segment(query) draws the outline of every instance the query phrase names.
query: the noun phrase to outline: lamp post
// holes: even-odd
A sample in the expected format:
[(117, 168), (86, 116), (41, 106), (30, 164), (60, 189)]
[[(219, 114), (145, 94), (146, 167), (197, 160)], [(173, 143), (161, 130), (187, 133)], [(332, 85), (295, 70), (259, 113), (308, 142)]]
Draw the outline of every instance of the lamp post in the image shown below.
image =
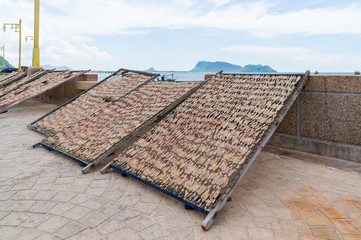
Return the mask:
[(4, 71), (5, 65), (5, 46), (4, 44), (1, 48), (0, 46), (0, 50), (3, 51), (3, 64), (2, 71)]
[(6, 26), (10, 26), (12, 28), (10, 29), (14, 29), (14, 31), (19, 33), (19, 60), (18, 71), (21, 71), (21, 19), (19, 19), (19, 23), (4, 23), (3, 25), (3, 29), (4, 33), (6, 30)]
[(40, 60), (39, 41), (39, 1), (41, 0), (35, 0), (34, 13), (34, 34), (33, 38), (34, 42), (33, 51), (33, 57), (32, 64), (34, 68), (39, 68), (40, 66)]
[(27, 43), (30, 39), (30, 41), (34, 41), (34, 36), (27, 35), (29, 36), (25, 36), (25, 40)]
[(25, 36), (25, 41), (31, 40), (32, 42), (34, 40), (34, 36)]

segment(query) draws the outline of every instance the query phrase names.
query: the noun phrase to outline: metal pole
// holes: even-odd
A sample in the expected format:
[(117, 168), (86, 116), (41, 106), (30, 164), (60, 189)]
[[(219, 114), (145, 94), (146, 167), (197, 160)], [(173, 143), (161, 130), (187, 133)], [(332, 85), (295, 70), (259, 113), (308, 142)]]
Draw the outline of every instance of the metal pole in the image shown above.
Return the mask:
[(19, 34), (19, 60), (18, 71), (21, 71), (21, 19), (19, 19), (19, 23), (4, 23), (3, 26), (3, 30), (6, 31), (6, 25), (12, 26), (11, 27), (11, 29), (14, 29), (16, 33), (17, 31)]
[(34, 38), (33, 55), (32, 64), (34, 68), (39, 68), (40, 63), (40, 59), (39, 42), (39, 0), (35, 0), (34, 15)]
[(4, 71), (5, 65), (5, 46), (4, 44), (2, 48), (3, 52), (3, 66), (2, 71)]
[(21, 19), (19, 19), (19, 60), (18, 71), (21, 71)]

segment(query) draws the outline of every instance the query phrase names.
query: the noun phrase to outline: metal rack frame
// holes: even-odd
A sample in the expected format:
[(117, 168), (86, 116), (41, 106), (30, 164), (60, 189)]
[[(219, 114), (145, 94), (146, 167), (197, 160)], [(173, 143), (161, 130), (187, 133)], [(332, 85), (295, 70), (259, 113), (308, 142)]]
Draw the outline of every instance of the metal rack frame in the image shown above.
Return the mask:
[(46, 117), (59, 109), (75, 100), (82, 95), (86, 93), (97, 86), (105, 81), (106, 81), (111, 77), (115, 75), (121, 71), (121, 69), (119, 69), (104, 79), (100, 81), (91, 87), (77, 95), (59, 106), (55, 108), (41, 117), (39, 118), (27, 125), (27, 127), (37, 132), (44, 134), (44, 133), (32, 125)]
[[(154, 74), (146, 72), (132, 70), (128, 69), (121, 68), (119, 69), (108, 76), (104, 79), (100, 81), (91, 87), (84, 91), (67, 101), (63, 104), (57, 107), (41, 117), (30, 123), (30, 124), (26, 126), (34, 131), (47, 135), (47, 134), (42, 131), (33, 125), (37, 122), (41, 120), (51, 114), (68, 104), (72, 102), (78, 98), (82, 95), (85, 94), (94, 88), (101, 84), (105, 82), (110, 78), (116, 75), (121, 72), (121, 74), (132, 72), (130, 73), (136, 73), (145, 75), (154, 76), (153, 78), (147, 81), (147, 82), (150, 81), (159, 76), (159, 74)], [(124, 97), (127, 93), (124, 96), (123, 94)]]
[[(206, 83), (206, 81), (201, 82), (201, 83), (190, 90), (175, 101), (159, 112), (140, 126), (137, 128), (131, 133), (125, 137), (113, 147), (103, 154), (100, 158), (96, 160), (94, 165), (98, 164), (99, 162), (111, 154), (116, 149), (120, 147), (125, 143), (132, 137), (136, 135), (140, 132), (146, 127), (157, 121), (159, 119), (163, 117), (170, 111), (180, 104)], [(106, 165), (101, 171), (101, 173), (103, 173), (107, 172), (112, 166), (111, 167), (112, 162)], [(84, 174), (85, 173), (88, 172), (88, 168), (92, 167), (91, 166), (87, 166), (82, 170)], [(91, 165), (92, 163), (88, 164)]]
[[(51, 90), (57, 87), (62, 84), (67, 82), (73, 79), (82, 75), (88, 71), (90, 70), (88, 70), (84, 72), (81, 72), (70, 78), (65, 81), (62, 82), (48, 89), (37, 94), (22, 101), (12, 106), (2, 110), (0, 113), (0, 114), (6, 112), (10, 109), (24, 102), (29, 100), (42, 94), (47, 91)], [(27, 81), (27, 83), (29, 83), (39, 78), (36, 78), (30, 81)], [(58, 71), (61, 72), (66, 72), (64, 71)], [(46, 74), (42, 75), (43, 76)], [(22, 85), (23, 86), (26, 84)]]
[(205, 214), (209, 214), (209, 212), (187, 201), (170, 192), (163, 189), (142, 179), (122, 169), (112, 165), (111, 168), (113, 168), (115, 170), (120, 172), (120, 173), (135, 179), (151, 187), (164, 193), (169, 196), (174, 198), (184, 203), (185, 207), (188, 209), (192, 208)]
[[(38, 79), (38, 78), (42, 77), (47, 74), (51, 72), (53, 72), (53, 70), (45, 70), (44, 72), (38, 75), (31, 78), (27, 81), (17, 86), (13, 89), (6, 93), (0, 96), (0, 98), (13, 91), (29, 83)], [(20, 80), (25, 77), (27, 76), (23, 75), (22, 77), (16, 79), (16, 81)], [(10, 82), (12, 83), (16, 82), (14, 81)], [(8, 87), (10, 85), (9, 83)]]
[[(241, 74), (244, 75), (269, 75), (292, 76), (302, 76), (296, 87), (286, 100), (284, 105), (279, 111), (275, 119), (270, 126), (266, 132), (262, 137), (261, 140), (252, 151), (252, 153), (247, 157), (246, 161), (242, 165), (242, 169), (238, 172), (238, 176), (237, 176), (233, 185), (228, 187), (225, 191), (220, 197), (215, 206), (211, 211), (207, 211), (196, 206), (175, 195), (148, 182), (124, 170), (119, 168), (112, 164), (115, 162), (112, 162), (105, 166), (101, 171), (101, 173), (106, 173), (111, 168), (115, 169), (125, 175), (129, 176), (154, 188), (184, 203), (186, 208), (191, 207), (203, 213), (207, 214), (203, 221), (201, 225), (202, 229), (206, 231), (210, 228), (214, 220), (217, 215), (221, 210), (227, 201), (230, 200), (233, 192), (239, 184), (244, 175), (252, 164), (256, 158), (273, 134), (278, 126), (289, 110), (299, 94), (303, 89), (310, 74), (310, 71), (307, 71), (303, 74)], [(234, 75), (239, 73), (224, 73), (224, 75)], [(203, 82), (206, 83), (209, 79)], [(223, 74), (222, 71), (218, 72)]]
[[(24, 72), (19, 72), (18, 74), (14, 74), (14, 76), (10, 76), (6, 78), (1, 80), (0, 83), (0, 88), (4, 85), (6, 85), (16, 81), (26, 76), (26, 73)], [(15, 78), (13, 79), (8, 82), (7, 81), (12, 78), (13, 77)]]
[[(145, 127), (157, 120), (159, 116), (154, 119), (154, 121), (150, 122), (146, 125), (144, 124), (140, 126), (134, 131), (128, 135), (95, 160), (90, 163), (80, 159), (76, 158), (53, 147), (41, 142), (32, 147), (42, 146), (48, 149), (59, 153), (77, 162), (86, 167), (82, 169), (82, 173), (88, 173), (92, 166), (96, 165), (112, 153), (118, 148), (122, 145), (130, 138), (139, 133)], [(118, 98), (124, 97), (137, 90), (146, 84), (154, 80), (154, 79), (160, 75), (151, 73), (126, 69), (122, 68), (112, 74), (105, 79), (90, 88), (82, 93), (73, 98), (64, 104), (53, 110), (42, 117), (31, 123), (28, 127), (38, 132), (43, 133), (42, 131), (31, 125), (42, 119), (47, 116), (69, 103), (73, 101), (81, 95), (107, 80), (111, 77), (122, 71), (122, 74), (127, 73), (133, 73), (151, 76), (152, 78), (149, 79), (123, 95)]]
[[(298, 83), (298, 85), (290, 95), (283, 106), (278, 113), (275, 119), (265, 134), (263, 135), (261, 140), (256, 146), (248, 157), (247, 161), (242, 165), (244, 166), (239, 172), (235, 182), (233, 186), (229, 187), (217, 202), (215, 208), (209, 212), (203, 221), (201, 226), (204, 231), (208, 230), (212, 224), (215, 218), (218, 213), (223, 207), (227, 201), (231, 196), (233, 192), (239, 184), (244, 175), (252, 164), (256, 158), (273, 134), (278, 126), (289, 110), (299, 94), (302, 90), (309, 76), (310, 71), (306, 71), (302, 78)], [(292, 76), (300, 74), (283, 74), (282, 75)]]
[[(206, 82), (200, 82), (199, 84), (190, 90), (175, 101), (149, 119), (126, 136), (119, 141), (119, 142), (115, 144), (96, 159), (90, 162), (87, 162), (78, 158), (72, 156), (42, 142), (34, 145), (34, 147), (41, 146), (46, 148), (57, 152), (79, 163), (85, 167), (81, 171), (85, 174), (89, 172), (92, 167), (98, 164), (107, 157), (124, 144), (131, 138), (135, 136), (140, 133), (143, 129), (157, 121), (159, 119), (163, 117), (171, 110), (177, 106), (186, 99), (204, 84)], [(126, 94), (125, 96), (136, 90), (140, 88), (154, 79), (152, 78)], [(105, 167), (109, 166), (109, 164)]]

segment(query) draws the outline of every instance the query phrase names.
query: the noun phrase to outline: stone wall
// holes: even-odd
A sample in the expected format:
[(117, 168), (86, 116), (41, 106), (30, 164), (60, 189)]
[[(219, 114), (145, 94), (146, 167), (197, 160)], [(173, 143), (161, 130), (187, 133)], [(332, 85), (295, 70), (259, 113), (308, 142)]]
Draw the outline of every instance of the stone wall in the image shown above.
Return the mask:
[(269, 142), (270, 145), (288, 148), (353, 161), (361, 163), (361, 76), (329, 75), (311, 75), (305, 87), (278, 128), (276, 132)]

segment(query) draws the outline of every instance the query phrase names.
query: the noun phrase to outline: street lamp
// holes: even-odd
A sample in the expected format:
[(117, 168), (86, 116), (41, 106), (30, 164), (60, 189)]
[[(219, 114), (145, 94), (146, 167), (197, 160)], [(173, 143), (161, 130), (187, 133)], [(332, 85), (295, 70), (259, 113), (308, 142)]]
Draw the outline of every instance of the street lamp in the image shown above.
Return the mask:
[(2, 71), (4, 71), (5, 65), (5, 46), (4, 44), (1, 48), (0, 46), (0, 51), (3, 51), (3, 64)]
[(34, 36), (25, 36), (25, 41), (27, 42), (29, 40), (33, 41), (34, 40)]
[(21, 71), (21, 19), (19, 19), (19, 23), (4, 23), (3, 25), (3, 29), (4, 33), (6, 30), (6, 26), (10, 26), (12, 28), (10, 29), (14, 29), (14, 31), (19, 33), (19, 60), (18, 71)]

